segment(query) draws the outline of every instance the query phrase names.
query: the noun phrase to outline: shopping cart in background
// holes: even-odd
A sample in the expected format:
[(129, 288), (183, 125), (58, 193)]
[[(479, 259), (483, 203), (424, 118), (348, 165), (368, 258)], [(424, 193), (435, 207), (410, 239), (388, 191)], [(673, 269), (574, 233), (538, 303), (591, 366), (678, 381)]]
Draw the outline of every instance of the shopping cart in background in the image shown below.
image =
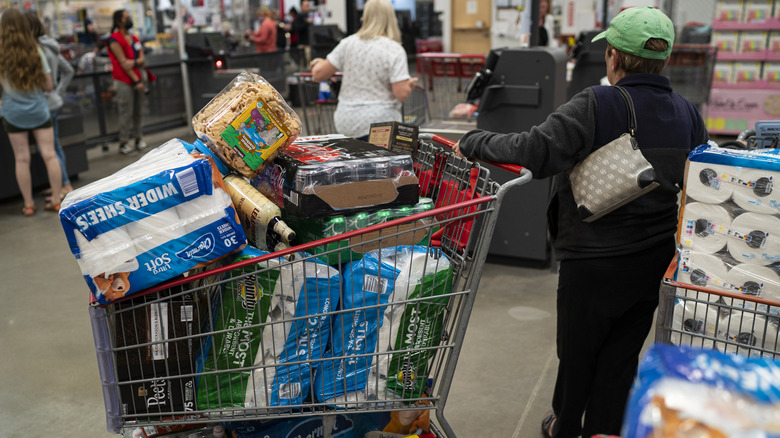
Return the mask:
[(403, 123), (419, 126), (423, 126), (427, 122), (431, 121), (431, 117), (427, 95), (424, 88), (418, 83), (412, 90), (410, 94), (404, 102), (402, 107)]
[[(108, 430), (115, 433), (126, 427), (243, 421), (316, 416), (327, 420), (337, 413), (365, 413), (425, 409), (436, 411), (432, 429), (437, 437), (455, 437), (444, 412), (501, 201), (508, 188), (530, 182), (531, 172), (518, 166), (501, 165), (520, 176), (502, 185), (493, 181), (487, 167), (456, 157), (446, 149), (432, 144), (431, 139), (452, 145), (438, 136), (422, 136), (415, 162), (422, 197), (432, 198), (435, 208), (403, 218), (367, 226), (335, 236), (180, 278), (107, 306), (93, 305), (89, 308), (103, 388)], [(399, 254), (409, 249), (400, 243), (416, 243), (414, 261), (403, 269)], [(236, 358), (251, 358), (240, 365), (220, 357), (221, 346), (232, 346)], [(391, 330), (367, 336), (369, 316)], [(339, 395), (323, 402), (318, 396), (326, 387)], [(369, 264), (367, 253), (374, 254), (376, 266)], [(322, 371), (330, 366), (339, 371), (331, 375)], [(341, 287), (361, 281), (361, 287)], [(343, 343), (343, 351), (335, 347), (336, 340)], [(157, 365), (151, 357), (165, 359)], [(325, 264), (334, 257), (339, 263)], [(252, 316), (241, 319), (253, 308)]]
[[(752, 356), (776, 358), (780, 357), (780, 329), (777, 324), (780, 313), (780, 302), (760, 298), (762, 283), (749, 281), (745, 284), (729, 284), (720, 279), (711, 278), (705, 275), (698, 276), (695, 272), (690, 275), (699, 285), (686, 284), (673, 280), (677, 267), (678, 257), (674, 258), (661, 283), (659, 306), (657, 312), (655, 341), (680, 346), (690, 346), (713, 349), (723, 352)], [(712, 284), (719, 284), (724, 290), (714, 289)]]
[(428, 101), (432, 118), (438, 120), (446, 120), (454, 118), (453, 110), (460, 104), (466, 104), (466, 87), (472, 77), (481, 70), (485, 63), (485, 56), (476, 54), (426, 53), (422, 53), (417, 55), (417, 68), (421, 75), (421, 81), (428, 94)]
[(669, 62), (661, 74), (669, 77), (673, 90), (684, 97), (696, 106), (706, 119), (706, 107), (709, 99), (717, 51), (716, 47), (705, 44), (679, 44), (674, 46)]
[(303, 129), (301, 135), (306, 136), (336, 133), (333, 117), (338, 101), (338, 93), (342, 74), (338, 73), (323, 83), (313, 82), (311, 72), (294, 73), (296, 80), (301, 107), (301, 112), (303, 119)]

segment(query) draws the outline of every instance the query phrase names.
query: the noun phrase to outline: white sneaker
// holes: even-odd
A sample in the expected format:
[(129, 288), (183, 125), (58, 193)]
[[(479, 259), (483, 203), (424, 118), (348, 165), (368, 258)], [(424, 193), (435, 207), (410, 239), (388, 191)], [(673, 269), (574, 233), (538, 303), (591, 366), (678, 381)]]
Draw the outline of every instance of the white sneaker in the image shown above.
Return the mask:
[(128, 143), (122, 143), (124, 144), (120, 144), (119, 151), (123, 154), (129, 154), (133, 152), (134, 152), (135, 148), (134, 148)]
[(137, 149), (140, 151), (144, 150), (148, 148), (148, 144), (143, 140), (137, 140), (135, 144)]

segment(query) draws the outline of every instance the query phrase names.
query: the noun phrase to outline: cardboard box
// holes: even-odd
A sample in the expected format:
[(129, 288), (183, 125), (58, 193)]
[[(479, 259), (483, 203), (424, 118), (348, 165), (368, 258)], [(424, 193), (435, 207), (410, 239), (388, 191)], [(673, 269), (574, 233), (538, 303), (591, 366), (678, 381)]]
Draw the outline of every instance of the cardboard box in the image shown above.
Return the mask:
[(418, 126), (396, 122), (371, 123), (368, 142), (392, 151), (400, 151), (408, 153), (413, 156), (416, 155), (417, 145), (417, 139), (419, 130)]
[[(285, 218), (286, 222), (296, 231), (297, 237), (302, 243), (310, 242), (352, 231), (431, 210), (434, 206), (431, 198), (421, 198), (417, 205), (368, 211), (346, 216), (339, 216), (324, 218), (300, 219), (293, 217)], [(353, 239), (330, 243), (321, 248), (328, 253), (319, 255), (320, 259), (332, 265), (360, 259), (365, 253), (379, 248), (380, 244), (384, 247), (391, 246), (420, 244), (429, 239), (431, 228), (415, 229), (431, 223), (432, 219), (428, 218), (386, 229), (382, 234), (393, 236), (386, 239), (369, 242), (370, 240), (379, 238), (379, 232), (367, 233)], [(351, 245), (360, 245), (350, 248), (345, 248)], [(403, 233), (396, 236), (399, 231)]]
[(204, 293), (174, 295), (174, 291), (168, 290), (119, 303), (112, 318), (114, 325), (117, 373), (123, 412), (127, 414), (155, 413), (161, 415), (195, 410), (195, 377), (180, 377), (194, 372), (196, 356), (200, 348), (199, 338), (185, 338), (198, 334), (206, 321), (208, 311)]
[(413, 170), (413, 162), (410, 154), (391, 151), (363, 141), (336, 135), (300, 139), (276, 157), (273, 166), (269, 166), (256, 178), (252, 180), (252, 185), (281, 208), (286, 214), (300, 218), (323, 217), (356, 213), (371, 208), (383, 208), (417, 204), (419, 191), (418, 180)]

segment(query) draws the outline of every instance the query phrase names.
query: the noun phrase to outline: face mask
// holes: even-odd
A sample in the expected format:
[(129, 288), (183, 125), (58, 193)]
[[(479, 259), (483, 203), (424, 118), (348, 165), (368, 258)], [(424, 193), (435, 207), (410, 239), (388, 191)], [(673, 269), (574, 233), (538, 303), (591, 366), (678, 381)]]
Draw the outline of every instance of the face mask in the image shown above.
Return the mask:
[(131, 29), (133, 26), (133, 22), (131, 18), (129, 18), (125, 21), (125, 25), (126, 29)]

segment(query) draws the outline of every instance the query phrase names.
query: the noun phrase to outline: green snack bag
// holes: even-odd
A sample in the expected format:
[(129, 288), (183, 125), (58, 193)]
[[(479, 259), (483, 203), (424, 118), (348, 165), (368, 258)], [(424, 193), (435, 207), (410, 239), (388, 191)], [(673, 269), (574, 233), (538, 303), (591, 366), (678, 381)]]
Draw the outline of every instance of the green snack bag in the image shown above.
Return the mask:
[[(258, 352), (262, 330), (258, 325), (266, 322), (270, 305), (272, 293), (279, 275), (279, 269), (270, 269), (255, 275), (241, 276), (262, 268), (257, 265), (250, 265), (229, 271), (228, 278), (233, 278), (222, 285), (221, 298), (216, 298), (214, 304), (213, 330), (214, 334), (204, 351), (206, 355), (203, 359), (202, 372), (220, 371), (216, 374), (205, 374), (200, 377), (197, 390), (197, 409), (213, 409), (221, 407), (242, 407), (250, 371), (225, 372), (232, 369), (237, 369), (251, 366)], [(248, 245), (232, 262), (235, 263), (268, 254)]]
[(445, 308), (449, 298), (441, 295), (450, 293), (452, 284), (452, 266), (447, 269), (424, 276), (407, 298), (410, 299), (427, 298), (422, 301), (406, 304), (394, 344), (394, 351), (400, 351), (414, 349), (415, 351), (393, 354), (390, 360), (387, 376), (387, 389), (405, 399), (421, 397), (426, 387), (428, 378), (428, 363), (437, 350), (427, 348), (438, 345), (441, 335)]

